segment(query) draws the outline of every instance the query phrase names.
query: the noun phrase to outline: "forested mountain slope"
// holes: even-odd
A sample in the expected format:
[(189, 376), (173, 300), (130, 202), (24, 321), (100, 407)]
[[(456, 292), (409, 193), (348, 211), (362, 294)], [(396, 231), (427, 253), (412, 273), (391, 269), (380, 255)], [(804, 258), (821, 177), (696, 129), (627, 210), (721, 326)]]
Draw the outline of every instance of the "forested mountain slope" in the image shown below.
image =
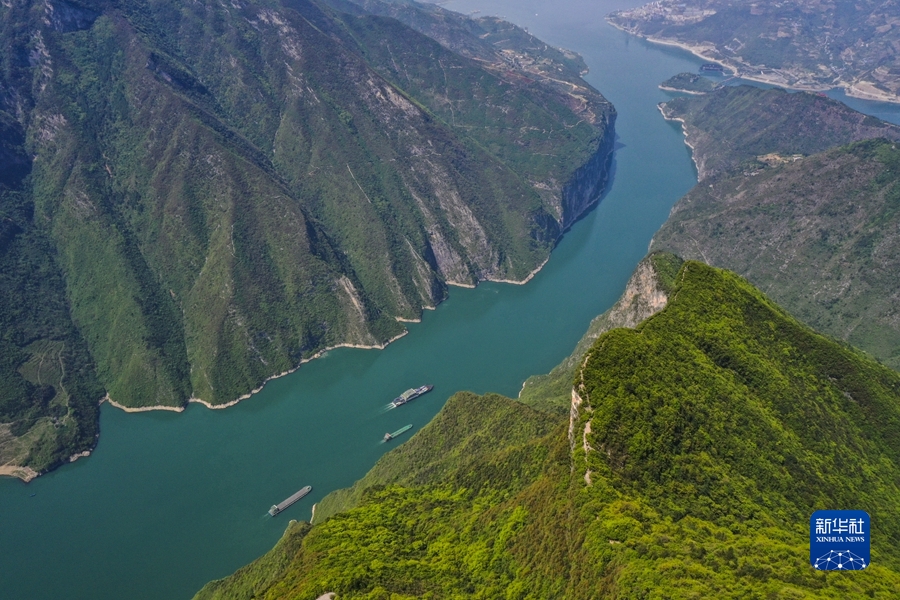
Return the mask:
[[(701, 97), (681, 98), (663, 104), (662, 111), (670, 118), (680, 118), (700, 170), (707, 177), (675, 205), (667, 222), (654, 237), (651, 249), (666, 250), (740, 273), (805, 322), (822, 331), (864, 349), (895, 369), (900, 369), (900, 197), (900, 153), (892, 140), (900, 140), (900, 128), (860, 114), (832, 100), (803, 93), (793, 94), (744, 86), (734, 89), (725, 88)], [(880, 140), (864, 141), (823, 152), (832, 145), (843, 144), (869, 136), (883, 136)]]
[[(167, 0), (13, 0), (0, 4), (0, 140), (2, 212), (0, 231), (0, 326), (5, 344), (0, 372), (0, 465), (27, 465), (39, 471), (94, 444), (97, 402), (104, 393), (124, 407), (183, 407), (190, 397), (214, 405), (227, 404), (327, 347), (344, 344), (379, 346), (405, 331), (397, 319), (413, 319), (445, 297), (448, 283), (471, 285), (482, 279), (522, 281), (546, 260), (561, 232), (598, 199), (605, 183), (615, 112), (600, 94), (582, 82), (567, 91), (515, 68), (464, 57), (393, 19), (368, 14), (351, 4), (353, 15), (310, 0), (178, 3)], [(578, 81), (579, 60), (564, 58), (552, 67)]]
[(809, 155), (855, 141), (880, 137), (900, 141), (900, 127), (858, 112), (839, 102), (826, 97), (807, 93), (789, 93), (779, 89), (763, 89), (748, 85), (724, 86), (703, 95), (675, 98), (659, 106), (665, 118), (682, 122), (686, 141), (692, 149), (700, 180), (725, 172), (757, 163), (757, 157), (773, 153), (788, 158), (796, 154)]
[[(833, 341), (800, 324), (739, 276), (688, 261), (675, 276), (666, 307), (633, 329), (613, 329), (595, 340), (577, 374), (569, 426), (561, 418), (500, 397), (460, 393), (449, 401), (437, 419), (406, 444), (385, 455), (371, 473), (350, 492), (335, 496), (351, 509), (310, 525), (292, 521), (281, 542), (270, 553), (228, 578), (208, 584), (196, 598), (314, 598), (331, 591), (338, 598), (482, 598), (717, 597), (888, 598), (900, 584), (900, 523), (894, 509), (900, 497), (900, 376), (857, 351)], [(816, 571), (808, 563), (808, 518), (818, 508), (866, 509), (872, 517), (873, 563), (850, 577)], [(483, 443), (486, 428), (502, 429), (494, 444)], [(490, 415), (502, 415), (503, 428)]]

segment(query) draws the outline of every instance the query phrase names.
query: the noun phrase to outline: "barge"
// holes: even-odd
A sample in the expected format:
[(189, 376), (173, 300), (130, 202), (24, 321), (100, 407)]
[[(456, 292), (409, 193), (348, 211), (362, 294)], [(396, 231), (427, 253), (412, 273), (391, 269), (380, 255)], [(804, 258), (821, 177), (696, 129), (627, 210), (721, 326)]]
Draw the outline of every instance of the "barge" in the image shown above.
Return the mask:
[(271, 507), (267, 513), (271, 516), (275, 516), (290, 506), (298, 501), (312, 491), (312, 486), (308, 485), (303, 488), (280, 503)]
[(385, 442), (389, 441), (395, 438), (409, 430), (414, 426), (411, 424), (409, 424), (392, 433), (385, 433), (383, 440)]

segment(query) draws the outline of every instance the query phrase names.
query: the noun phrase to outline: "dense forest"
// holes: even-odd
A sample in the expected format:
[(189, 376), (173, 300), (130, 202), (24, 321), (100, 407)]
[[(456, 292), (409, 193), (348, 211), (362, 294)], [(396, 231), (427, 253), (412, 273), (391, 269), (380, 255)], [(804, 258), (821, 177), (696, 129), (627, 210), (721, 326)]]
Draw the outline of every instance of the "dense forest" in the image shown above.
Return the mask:
[[(336, 593), (338, 598), (549, 598), (654, 597), (685, 598), (708, 597), (889, 598), (900, 585), (900, 525), (894, 509), (900, 497), (900, 376), (854, 349), (812, 331), (736, 275), (689, 260), (675, 274), (666, 307), (633, 328), (612, 329), (596, 338), (577, 370), (570, 418), (495, 395), (456, 394), (431, 424), (382, 459), (354, 488), (327, 497), (313, 524), (292, 522), (274, 550), (226, 579), (208, 584), (196, 598), (284, 598)], [(808, 517), (815, 509), (835, 507), (865, 509), (872, 516), (872, 564), (853, 576), (815, 571), (808, 564)]]

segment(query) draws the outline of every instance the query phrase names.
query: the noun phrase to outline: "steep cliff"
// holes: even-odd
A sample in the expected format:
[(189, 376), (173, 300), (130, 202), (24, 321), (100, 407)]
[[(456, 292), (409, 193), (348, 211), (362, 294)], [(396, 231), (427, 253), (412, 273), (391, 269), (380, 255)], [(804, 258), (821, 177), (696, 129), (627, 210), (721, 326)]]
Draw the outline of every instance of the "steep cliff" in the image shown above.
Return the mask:
[(587, 331), (575, 347), (574, 351), (548, 374), (529, 377), (524, 383), (518, 398), (521, 402), (542, 410), (560, 413), (568, 412), (572, 386), (577, 371), (583, 361), (585, 354), (599, 336), (612, 329), (621, 327), (634, 328), (641, 322), (664, 308), (682, 260), (677, 256), (664, 252), (655, 252), (644, 258), (637, 266), (619, 300), (607, 311), (593, 319)]

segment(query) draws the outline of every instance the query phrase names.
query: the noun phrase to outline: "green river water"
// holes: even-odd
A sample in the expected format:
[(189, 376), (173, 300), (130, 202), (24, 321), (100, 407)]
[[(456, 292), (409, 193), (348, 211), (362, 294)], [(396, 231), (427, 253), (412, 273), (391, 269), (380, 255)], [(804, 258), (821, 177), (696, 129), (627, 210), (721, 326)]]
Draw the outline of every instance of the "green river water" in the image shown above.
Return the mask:
[[(526, 286), (487, 283), (475, 289), (453, 289), (448, 300), (409, 328), (409, 334), (382, 351), (341, 349), (305, 365), (292, 375), (270, 382), (262, 392), (227, 410), (212, 411), (194, 404), (181, 414), (162, 412), (127, 414), (106, 405), (102, 408), (100, 442), (93, 454), (25, 485), (9, 478), (0, 479), (0, 597), (12, 599), (153, 599), (188, 598), (208, 580), (224, 576), (273, 547), (290, 519), (309, 519), (311, 505), (327, 493), (359, 479), (390, 446), (380, 443), (383, 434), (413, 422), (416, 431), (430, 420), (454, 391), (497, 392), (515, 397), (527, 376), (548, 371), (570, 352), (592, 318), (613, 304), (674, 202), (695, 183), (695, 173), (678, 128), (660, 118), (655, 104), (670, 97), (656, 88), (659, 82), (680, 71), (695, 71), (701, 61), (677, 50), (653, 46), (607, 26), (602, 17), (613, 9), (640, 4), (623, 0), (566, 1), (450, 0), (444, 6), (461, 12), (502, 15), (554, 45), (581, 52), (592, 71), (585, 78), (616, 105), (618, 140), (612, 184), (601, 204), (568, 232), (543, 270)], [(432, 392), (400, 408), (384, 412), (384, 405), (406, 388), (434, 383)], [(266, 515), (267, 509), (309, 483), (314, 491), (275, 519)]]

